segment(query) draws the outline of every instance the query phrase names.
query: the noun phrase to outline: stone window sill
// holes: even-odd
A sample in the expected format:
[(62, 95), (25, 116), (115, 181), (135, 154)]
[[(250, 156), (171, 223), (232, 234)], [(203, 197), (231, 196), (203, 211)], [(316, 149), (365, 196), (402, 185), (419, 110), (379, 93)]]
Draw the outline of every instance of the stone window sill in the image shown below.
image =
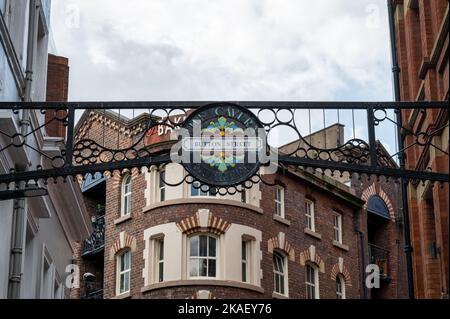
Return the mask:
[(338, 242), (334, 240), (333, 241), (333, 245), (336, 247), (345, 251), (349, 251), (349, 246)]
[(111, 298), (112, 299), (124, 299), (131, 298), (131, 296), (130, 292), (125, 292), (127, 293), (123, 293)]
[(288, 226), (292, 225), (290, 224), (292, 223), (288, 220), (284, 218), (274, 214), (273, 217), (274, 220)]
[(132, 219), (131, 214), (130, 214), (123, 216), (115, 220), (114, 219), (114, 224), (117, 225), (118, 225), (126, 221), (131, 219), (131, 217)]
[(307, 228), (304, 228), (304, 233), (319, 240), (321, 240), (322, 236), (320, 233), (313, 231)]
[(285, 295), (275, 292), (273, 292), (272, 295), (273, 298), (278, 299), (289, 299), (289, 297)]

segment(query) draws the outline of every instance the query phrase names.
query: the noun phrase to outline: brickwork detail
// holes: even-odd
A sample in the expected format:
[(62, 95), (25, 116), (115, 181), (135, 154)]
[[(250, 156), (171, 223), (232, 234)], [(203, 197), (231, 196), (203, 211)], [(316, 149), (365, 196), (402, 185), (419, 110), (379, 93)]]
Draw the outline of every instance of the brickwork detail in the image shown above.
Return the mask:
[(136, 250), (136, 241), (135, 237), (131, 236), (125, 232), (120, 232), (119, 237), (114, 243), (110, 249), (110, 260), (113, 260), (116, 254), (123, 249), (128, 248), (133, 252)]
[(380, 187), (379, 186), (378, 192), (375, 183), (373, 183), (362, 192), (361, 198), (365, 201), (364, 208), (365, 209), (367, 209), (367, 204), (370, 197), (375, 196), (380, 196), (386, 204), (388, 208), (391, 220), (395, 221), (395, 213), (392, 202), (391, 201), (389, 197), (384, 190)]
[(300, 265), (305, 266), (307, 262), (310, 262), (314, 263), (318, 266), (321, 273), (325, 273), (325, 263), (316, 251), (316, 247), (312, 244), (310, 247), (302, 252), (300, 252)]
[[(219, 217), (214, 216), (210, 211), (205, 209), (201, 209), (192, 216), (182, 219), (179, 223), (175, 223), (180, 230), (180, 231), (188, 235), (198, 232), (203, 231), (218, 235), (224, 234), (232, 224)], [(207, 217), (207, 223), (203, 222), (204, 218), (201, 217)]]
[(334, 264), (331, 271), (331, 279), (334, 281), (336, 281), (336, 277), (340, 274), (344, 277), (345, 283), (345, 285), (350, 286), (352, 286), (350, 273), (344, 264), (344, 259), (340, 257), (338, 263)]
[(291, 261), (295, 261), (295, 251), (291, 244), (286, 240), (285, 235), (284, 233), (280, 232), (277, 236), (273, 237), (268, 240), (268, 250), (271, 254), (275, 250), (280, 250), (284, 252), (289, 258)]

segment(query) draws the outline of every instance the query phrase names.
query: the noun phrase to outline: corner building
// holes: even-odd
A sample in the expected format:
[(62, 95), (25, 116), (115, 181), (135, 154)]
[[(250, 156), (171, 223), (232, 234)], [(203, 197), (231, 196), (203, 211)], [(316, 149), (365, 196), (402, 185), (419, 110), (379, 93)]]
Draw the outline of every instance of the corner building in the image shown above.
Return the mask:
[[(104, 185), (104, 198), (97, 196), (98, 206), (104, 201), (104, 239), (103, 248), (92, 253), (80, 251), (78, 261), (81, 269), (96, 275), (93, 282), (83, 282), (76, 296), (86, 298), (96, 292), (88, 287), (102, 287), (102, 298), (330, 298), (361, 298), (364, 291), (360, 247), (367, 244), (360, 238), (364, 202), (353, 189), (340, 182), (325, 175), (317, 175), (301, 170), (283, 170), (267, 178), (274, 186), (259, 183), (244, 192), (223, 196), (196, 188), (195, 184), (182, 183), (177, 186), (168, 186), (179, 183), (185, 175), (182, 165), (171, 163), (165, 166), (110, 173), (98, 185)], [(111, 111), (91, 110), (83, 114), (76, 129), (76, 140), (88, 138), (109, 143), (123, 147), (131, 146), (134, 137), (142, 132), (142, 125), (148, 116), (146, 113), (130, 120)], [(155, 154), (172, 145), (170, 130), (159, 127), (146, 135), (145, 143)], [(102, 273), (102, 263), (94, 262), (90, 255), (105, 259)], [(91, 177), (90, 182), (94, 184), (100, 182)], [(90, 214), (94, 217), (97, 213), (93, 208)], [(89, 178), (82, 182), (84, 187)], [(94, 203), (87, 207), (97, 207)]]

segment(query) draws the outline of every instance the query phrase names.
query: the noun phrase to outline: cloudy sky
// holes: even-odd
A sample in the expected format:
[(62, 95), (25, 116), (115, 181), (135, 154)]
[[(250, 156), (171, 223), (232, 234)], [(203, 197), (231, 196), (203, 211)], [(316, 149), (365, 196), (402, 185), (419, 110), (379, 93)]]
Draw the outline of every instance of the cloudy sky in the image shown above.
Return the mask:
[(163, 0), (58, 0), (53, 2), (52, 25), (55, 53), (70, 58), (70, 100), (84, 101), (95, 100), (312, 100), (391, 100), (392, 93), (387, 12), (385, 0)]

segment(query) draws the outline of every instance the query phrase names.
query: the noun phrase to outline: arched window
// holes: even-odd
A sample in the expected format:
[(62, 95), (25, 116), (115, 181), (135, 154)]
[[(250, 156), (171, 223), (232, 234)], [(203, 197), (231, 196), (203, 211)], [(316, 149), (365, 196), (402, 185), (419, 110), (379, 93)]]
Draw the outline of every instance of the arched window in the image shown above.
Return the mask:
[(197, 235), (189, 237), (189, 275), (191, 278), (206, 277), (216, 277), (217, 273), (217, 238), (206, 234), (202, 235)]
[(131, 252), (128, 248), (116, 256), (117, 263), (116, 264), (116, 294), (118, 295), (126, 293), (130, 291), (131, 259)]
[(386, 203), (381, 197), (377, 195), (374, 195), (369, 198), (367, 205), (367, 208), (368, 212), (374, 214), (387, 220), (391, 219), (390, 218), (390, 214), (389, 209)]
[(345, 282), (342, 276), (343, 275), (337, 275), (336, 278), (336, 295), (337, 299), (346, 299), (345, 292)]
[(274, 282), (274, 292), (284, 295), (287, 295), (288, 290), (287, 283), (287, 257), (278, 252), (274, 252), (273, 255), (273, 260)]
[(307, 263), (305, 268), (306, 272), (305, 276), (306, 290), (306, 298), (309, 299), (319, 299), (319, 275), (318, 268), (315, 264), (309, 263)]
[(125, 216), (130, 214), (131, 212), (131, 193), (132, 195), (131, 186), (131, 175), (128, 175), (123, 178), (122, 184), (121, 195), (121, 216)]

